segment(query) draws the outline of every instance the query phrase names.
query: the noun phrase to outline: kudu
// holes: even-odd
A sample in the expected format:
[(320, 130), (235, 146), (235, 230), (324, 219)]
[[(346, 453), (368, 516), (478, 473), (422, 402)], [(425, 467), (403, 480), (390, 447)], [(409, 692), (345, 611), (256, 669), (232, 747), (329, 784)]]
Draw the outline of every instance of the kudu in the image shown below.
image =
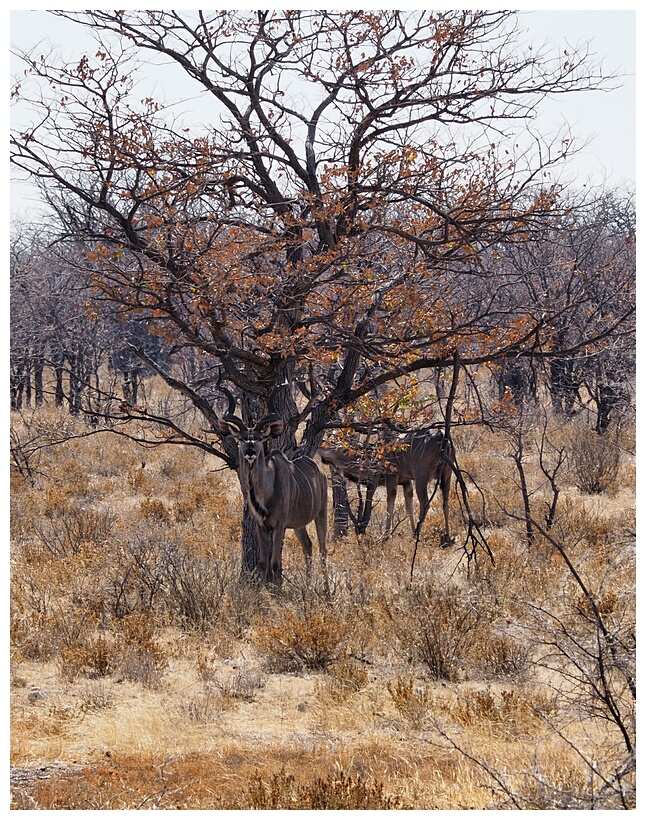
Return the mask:
[[(441, 540), (441, 547), (450, 544), (449, 508), (449, 497), (453, 458), (453, 446), (442, 432), (413, 431), (399, 437), (390, 452), (386, 454), (379, 465), (368, 464), (358, 455), (350, 455), (341, 447), (322, 446), (317, 450), (321, 460), (342, 474), (346, 479), (371, 486), (386, 486), (387, 508), (386, 534), (391, 536), (393, 529), (395, 500), (398, 485), (402, 485), (406, 508), (413, 534), (416, 535), (426, 516), (429, 506), (428, 485), (432, 480), (437, 482), (442, 494), (445, 531)], [(415, 522), (413, 502), (413, 482), (420, 507), (419, 522)]]
[(250, 512), (255, 521), (259, 546), (259, 565), (261, 577), (269, 582), (280, 583), (282, 578), (282, 552), (285, 529), (293, 529), (301, 544), (305, 559), (308, 578), (311, 578), (312, 542), (305, 526), (314, 520), (319, 544), (319, 554), (325, 581), (327, 577), (326, 559), (327, 511), (327, 478), (311, 458), (304, 456), (289, 460), (279, 449), (265, 456), (264, 445), (269, 438), (279, 436), (285, 427), (274, 406), (275, 390), (268, 399), (268, 413), (250, 429), (235, 413), (236, 403), (230, 391), (218, 385), (229, 401), (227, 411), (217, 419), (217, 426), (222, 435), (232, 435), (239, 445), (239, 468), (241, 483)]

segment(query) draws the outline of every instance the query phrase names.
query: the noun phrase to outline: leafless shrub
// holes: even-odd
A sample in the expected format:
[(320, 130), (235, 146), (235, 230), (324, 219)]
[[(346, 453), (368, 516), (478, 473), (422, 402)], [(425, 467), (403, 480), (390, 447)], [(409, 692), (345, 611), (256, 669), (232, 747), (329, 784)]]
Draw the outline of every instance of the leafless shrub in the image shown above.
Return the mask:
[(424, 687), (416, 686), (412, 676), (406, 678), (399, 676), (395, 683), (388, 682), (387, 687), (390, 697), (398, 712), (409, 722), (412, 727), (417, 729), (422, 727), (426, 720), (433, 701), (429, 691)]
[(243, 668), (239, 669), (232, 669), (230, 674), (226, 676), (222, 676), (214, 680), (214, 686), (219, 690), (223, 697), (235, 701), (252, 701), (260, 689), (265, 687), (267, 681), (267, 677), (259, 668)]
[(182, 713), (191, 721), (198, 724), (204, 724), (209, 723), (216, 719), (218, 715), (222, 713), (223, 709), (222, 699), (221, 695), (213, 686), (206, 684), (199, 692), (193, 693), (184, 700), (182, 704)]
[(621, 460), (621, 453), (617, 443), (609, 434), (600, 435), (589, 429), (581, 429), (576, 434), (573, 440), (570, 455), (572, 466), (573, 480), (578, 489), (589, 494), (599, 494), (605, 492), (613, 485), (617, 478)]
[(33, 521), (33, 533), (41, 544), (55, 557), (64, 558), (73, 553), (77, 553), (84, 547), (101, 548), (111, 536), (114, 525), (114, 515), (109, 511), (85, 507), (77, 502), (68, 502), (53, 510), (47, 515)]
[(65, 679), (71, 680), (79, 676), (83, 676), (91, 678), (102, 677), (112, 674), (115, 670), (116, 664), (114, 645), (102, 635), (88, 636), (61, 647), (58, 660), (61, 673)]
[(115, 704), (116, 698), (114, 691), (104, 680), (99, 680), (95, 681), (88, 681), (82, 690), (81, 695), (81, 709), (85, 712), (91, 712), (107, 710)]
[(479, 666), (482, 673), (487, 679), (512, 680), (521, 681), (526, 675), (530, 665), (531, 657), (531, 648), (526, 641), (520, 641), (508, 635), (493, 635), (488, 644), (488, 650), (484, 653)]
[(350, 630), (346, 620), (331, 609), (321, 608), (319, 609), (307, 609), (302, 615), (290, 609), (279, 609), (269, 621), (264, 621), (256, 624), (252, 636), (252, 640), (257, 649), (263, 654), (267, 671), (280, 672), (311, 670), (325, 670), (342, 656), (345, 641)]
[(116, 671), (126, 679), (136, 681), (149, 688), (155, 688), (159, 686), (163, 672), (167, 664), (166, 654), (155, 636), (155, 627), (150, 618), (144, 613), (134, 613), (118, 621), (117, 646), (118, 658)]
[(490, 615), (483, 601), (478, 601), (473, 593), (455, 586), (439, 587), (429, 581), (402, 594), (395, 602), (391, 611), (392, 624), (402, 652), (410, 661), (420, 661), (426, 666), (431, 677), (437, 680), (457, 681), (466, 678), (492, 653)]
[(193, 554), (188, 548), (176, 547), (169, 552), (163, 573), (165, 585), (170, 604), (175, 608), (182, 622), (193, 626), (202, 627), (214, 622), (219, 616), (225, 604), (229, 589), (236, 581), (238, 573), (232, 562), (214, 557), (204, 557)]
[(326, 694), (336, 701), (342, 701), (346, 699), (351, 695), (364, 689), (368, 682), (368, 674), (365, 668), (350, 658), (342, 658), (339, 662), (331, 666), (328, 670), (329, 673), (324, 686)]

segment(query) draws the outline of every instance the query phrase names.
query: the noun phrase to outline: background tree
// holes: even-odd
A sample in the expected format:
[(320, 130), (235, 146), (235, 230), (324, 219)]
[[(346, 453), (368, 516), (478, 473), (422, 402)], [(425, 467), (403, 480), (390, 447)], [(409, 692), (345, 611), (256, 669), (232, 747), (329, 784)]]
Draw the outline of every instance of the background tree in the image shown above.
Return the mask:
[[(525, 356), (570, 357), (617, 329), (633, 308), (600, 319), (572, 344), (553, 344), (581, 296), (565, 289), (556, 305), (517, 302), (511, 294), (520, 276), (492, 264), (500, 246), (518, 247), (564, 213), (550, 172), (572, 149), (571, 134), (559, 134), (551, 143), (532, 133), (531, 123), (542, 97), (604, 86), (605, 79), (583, 48), (559, 54), (518, 53), (515, 17), (510, 12), (290, 11), (244, 12), (100, 11), (60, 13), (96, 34), (97, 51), (69, 65), (54, 56), (24, 55), (28, 75), (13, 91), (35, 111), (32, 123), (12, 133), (12, 162), (38, 180), (67, 237), (85, 244), (94, 289), (123, 316), (140, 317), (174, 354), (156, 363), (136, 340), (128, 346), (194, 406), (208, 426), (214, 428), (219, 370), (239, 393), (245, 420), (263, 411), (270, 391), (281, 382), (309, 383), (306, 400), (282, 390), (286, 430), (279, 444), (289, 453), (314, 451), (324, 431), (360, 402), (372, 417), (393, 413), (392, 394), (366, 402), (381, 387), (408, 375), (411, 398), (417, 395), (416, 375), (451, 364), (457, 354), (464, 366)], [(135, 58), (170, 61), (212, 104), (206, 126), (188, 128), (152, 97), (136, 97)], [(178, 420), (129, 403), (106, 414), (118, 420), (146, 418), (155, 423), (153, 440), (182, 440), (211, 450), (235, 468), (236, 456), (226, 442), (215, 446)], [(247, 534), (242, 565), (253, 571), (257, 552)], [(306, 421), (300, 442), (295, 432)]]

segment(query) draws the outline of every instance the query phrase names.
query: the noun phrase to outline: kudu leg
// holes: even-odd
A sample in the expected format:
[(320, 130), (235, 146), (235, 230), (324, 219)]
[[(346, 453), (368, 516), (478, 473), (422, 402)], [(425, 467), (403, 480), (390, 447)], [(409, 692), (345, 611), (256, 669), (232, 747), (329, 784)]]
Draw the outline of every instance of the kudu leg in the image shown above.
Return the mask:
[(415, 535), (416, 525), (414, 513), (413, 498), (413, 485), (411, 481), (407, 481), (402, 484), (406, 510), (409, 518), (413, 535)]
[(259, 549), (259, 569), (261, 579), (265, 582), (270, 581), (269, 564), (273, 549), (272, 544), (273, 539), (272, 532), (257, 525), (257, 537)]
[(273, 531), (273, 535), (271, 549), (271, 553), (270, 570), (268, 576), (268, 581), (272, 582), (278, 585), (282, 584), (282, 554), (285, 532), (285, 527), (276, 527)]
[(450, 546), (451, 542), (449, 518), (449, 504), (450, 486), (452, 471), (450, 465), (445, 465), (440, 481), (440, 487), (442, 494), (443, 511), (445, 523), (445, 532), (441, 540), (441, 548)]
[(327, 573), (327, 504), (315, 519), (315, 523), (319, 548), (319, 555), (322, 569)]
[(307, 577), (309, 581), (311, 576), (312, 556), (312, 541), (305, 526), (294, 530), (295, 533), (302, 547), (305, 560)]
[(415, 488), (419, 505), (419, 519), (413, 530), (415, 537), (420, 538), (422, 524), (425, 520), (430, 504), (428, 493), (428, 480), (420, 480), (418, 477), (415, 481)]
[(387, 506), (386, 535), (391, 536), (393, 531), (394, 517), (394, 509), (395, 505), (398, 482), (397, 474), (388, 474), (385, 478)]

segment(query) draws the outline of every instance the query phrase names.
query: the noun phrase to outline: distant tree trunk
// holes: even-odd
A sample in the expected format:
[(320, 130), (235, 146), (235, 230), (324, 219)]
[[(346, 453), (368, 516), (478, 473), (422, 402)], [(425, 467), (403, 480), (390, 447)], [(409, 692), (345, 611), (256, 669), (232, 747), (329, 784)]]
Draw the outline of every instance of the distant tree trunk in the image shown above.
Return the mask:
[(34, 356), (34, 382), (35, 402), (36, 406), (42, 406), (44, 402), (43, 385), (44, 355), (39, 353)]
[(12, 409), (17, 410), (22, 409), (24, 382), (24, 361), (21, 359), (12, 363), (10, 379), (11, 405)]
[(55, 375), (55, 403), (57, 407), (62, 406), (65, 397), (64, 394), (63, 382), (64, 370), (64, 361), (63, 354), (58, 350), (52, 352), (52, 363)]
[(25, 401), (28, 407), (31, 407), (32, 401), (31, 371), (31, 360), (28, 354), (25, 357), (25, 363), (23, 380), (25, 393)]
[(370, 521), (373, 507), (373, 500), (377, 485), (374, 481), (369, 478), (365, 484), (365, 500), (361, 493), (361, 484), (357, 485), (359, 493), (359, 502), (355, 525), (355, 530), (357, 534), (365, 534)]

